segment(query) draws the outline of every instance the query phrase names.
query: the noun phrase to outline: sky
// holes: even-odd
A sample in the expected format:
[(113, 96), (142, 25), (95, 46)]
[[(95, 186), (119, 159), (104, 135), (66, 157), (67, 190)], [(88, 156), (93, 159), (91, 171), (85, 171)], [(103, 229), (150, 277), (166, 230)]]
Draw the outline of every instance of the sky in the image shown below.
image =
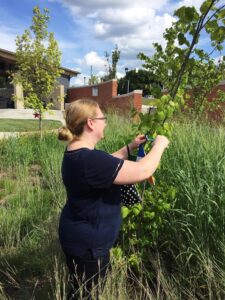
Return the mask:
[[(116, 44), (121, 52), (117, 70), (117, 74), (118, 78), (125, 76), (125, 67), (129, 70), (137, 68), (141, 68), (142, 63), (137, 57), (138, 52), (143, 52), (150, 57), (155, 52), (152, 43), (158, 42), (163, 45), (163, 33), (168, 26), (169, 28), (174, 20), (173, 14), (174, 10), (184, 5), (199, 8), (203, 0), (140, 0), (136, 1), (128, 0), (24, 0), (0, 0), (0, 48), (12, 51), (16, 51), (15, 39), (17, 35), (21, 35), (32, 23), (32, 11), (35, 6), (49, 9), (51, 18), (49, 24), (48, 31), (54, 33), (60, 49), (62, 53), (61, 66), (81, 72), (78, 76), (71, 81), (71, 84), (78, 86), (84, 84), (84, 77), (88, 80), (92, 71), (92, 75), (103, 76), (106, 71), (105, 51), (111, 54)], [(200, 42), (203, 48), (207, 48), (210, 45), (207, 39), (202, 38)]]

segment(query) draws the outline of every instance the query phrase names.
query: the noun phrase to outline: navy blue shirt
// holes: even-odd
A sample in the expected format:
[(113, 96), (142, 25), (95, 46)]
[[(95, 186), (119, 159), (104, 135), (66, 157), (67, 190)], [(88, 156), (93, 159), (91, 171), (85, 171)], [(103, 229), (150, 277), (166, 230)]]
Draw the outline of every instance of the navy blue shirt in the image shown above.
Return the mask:
[(62, 177), (67, 193), (67, 202), (63, 209), (60, 219), (59, 232), (60, 242), (65, 253), (76, 256), (82, 256), (89, 249), (91, 249), (95, 258), (103, 255), (112, 247), (115, 240), (117, 238), (121, 222), (121, 205), (120, 186), (112, 184), (122, 166), (124, 161), (102, 151), (98, 150), (91, 150), (87, 148), (70, 151), (65, 151), (62, 166)]

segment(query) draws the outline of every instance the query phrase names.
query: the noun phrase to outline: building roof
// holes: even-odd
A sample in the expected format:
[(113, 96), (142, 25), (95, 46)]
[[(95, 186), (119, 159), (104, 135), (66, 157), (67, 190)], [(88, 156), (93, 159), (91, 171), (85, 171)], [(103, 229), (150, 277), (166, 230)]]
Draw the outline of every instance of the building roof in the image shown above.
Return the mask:
[[(16, 62), (16, 57), (15, 52), (13, 52), (0, 48), (0, 59), (4, 59), (3, 60), (13, 64), (17, 63)], [(63, 74), (71, 77), (76, 77), (79, 73), (80, 75), (80, 72), (72, 70), (67, 68), (62, 67), (60, 68), (64, 71)]]

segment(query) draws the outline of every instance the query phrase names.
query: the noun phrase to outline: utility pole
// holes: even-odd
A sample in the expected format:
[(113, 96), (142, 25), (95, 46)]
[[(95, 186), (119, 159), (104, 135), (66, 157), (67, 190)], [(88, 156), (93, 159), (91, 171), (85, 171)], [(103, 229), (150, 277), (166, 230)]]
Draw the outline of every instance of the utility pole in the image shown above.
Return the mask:
[[(127, 81), (127, 93), (129, 93), (129, 83), (130, 83), (128, 78)], [(125, 71), (127, 77), (128, 72), (128, 68), (126, 66)]]

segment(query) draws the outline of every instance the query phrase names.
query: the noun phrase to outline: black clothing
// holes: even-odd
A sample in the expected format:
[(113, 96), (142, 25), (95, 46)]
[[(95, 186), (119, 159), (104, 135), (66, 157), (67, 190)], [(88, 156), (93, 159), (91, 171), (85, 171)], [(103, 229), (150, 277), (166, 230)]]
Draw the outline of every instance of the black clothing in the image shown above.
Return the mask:
[(69, 255), (66, 255), (66, 259), (70, 274), (70, 281), (71, 289), (68, 295), (67, 300), (75, 300), (82, 299), (91, 300), (92, 298), (91, 292), (94, 296), (94, 299), (98, 299), (100, 293), (102, 293), (106, 280), (106, 274), (110, 267), (109, 262), (109, 252), (100, 258), (94, 259), (92, 254), (90, 250), (85, 253), (85, 254), (82, 258), (78, 257), (73, 257)]
[(104, 255), (109, 251), (118, 235), (121, 222), (121, 207), (120, 186), (112, 184), (123, 164), (123, 160), (119, 159), (99, 150), (92, 150), (85, 148), (80, 149), (71, 151), (65, 151), (62, 166), (62, 174), (63, 180), (67, 193), (67, 202), (63, 209), (60, 220), (59, 231), (60, 241), (64, 252), (72, 256), (81, 257), (89, 250), (91, 249), (94, 260)]

